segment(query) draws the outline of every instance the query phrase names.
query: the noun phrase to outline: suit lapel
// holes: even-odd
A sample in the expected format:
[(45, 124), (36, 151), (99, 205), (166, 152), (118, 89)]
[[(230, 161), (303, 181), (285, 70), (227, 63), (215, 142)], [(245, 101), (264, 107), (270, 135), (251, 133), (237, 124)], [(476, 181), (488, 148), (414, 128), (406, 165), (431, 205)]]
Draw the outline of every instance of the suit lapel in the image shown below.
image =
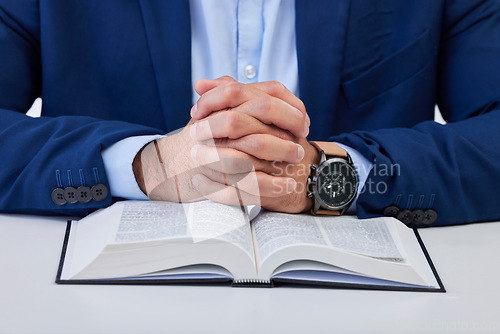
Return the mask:
[(351, 0), (318, 1), (302, 0), (296, 0), (296, 31), (299, 74), (299, 85), (300, 97), (305, 104), (311, 119), (311, 134), (310, 139), (325, 140), (332, 135), (335, 128), (335, 107), (337, 102), (344, 51), (344, 46)]
[(191, 107), (191, 36), (189, 2), (184, 0), (139, 0), (152, 61), (155, 73), (158, 90), (161, 101), (164, 116), (167, 122), (166, 127), (169, 131), (185, 126), (190, 118), (189, 112)]

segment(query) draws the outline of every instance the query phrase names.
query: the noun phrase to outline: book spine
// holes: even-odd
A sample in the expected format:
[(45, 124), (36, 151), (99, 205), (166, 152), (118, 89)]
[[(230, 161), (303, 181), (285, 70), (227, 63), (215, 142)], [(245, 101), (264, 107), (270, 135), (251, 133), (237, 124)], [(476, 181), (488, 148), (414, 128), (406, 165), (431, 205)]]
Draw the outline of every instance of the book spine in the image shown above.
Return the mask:
[(270, 280), (258, 279), (240, 279), (238, 280), (234, 280), (234, 284), (271, 284), (271, 282)]
[(273, 285), (272, 281), (268, 280), (260, 279), (240, 279), (238, 280), (234, 280), (232, 284), (233, 287), (273, 287)]

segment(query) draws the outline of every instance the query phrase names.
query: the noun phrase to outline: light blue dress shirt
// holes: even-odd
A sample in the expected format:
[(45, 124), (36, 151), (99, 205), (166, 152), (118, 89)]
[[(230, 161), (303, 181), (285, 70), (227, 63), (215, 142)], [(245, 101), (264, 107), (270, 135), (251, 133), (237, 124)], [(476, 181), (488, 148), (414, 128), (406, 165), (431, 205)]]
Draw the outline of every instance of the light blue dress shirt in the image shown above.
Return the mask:
[[(190, 0), (192, 41), (192, 82), (201, 79), (213, 79), (226, 75), (230, 76), (243, 83), (249, 83), (275, 80), (284, 84), (291, 92), (300, 97), (298, 87), (298, 69), (295, 30), (295, 4), (293, 0)], [(147, 199), (137, 186), (132, 169), (132, 162), (137, 152), (146, 144), (158, 137), (146, 136), (139, 136), (125, 139), (111, 146), (102, 153), (112, 195), (130, 199)], [(340, 145), (349, 153), (357, 170), (360, 181), (358, 194), (362, 189), (373, 164), (352, 148)], [(199, 97), (193, 89), (193, 105)], [(355, 212), (355, 203), (349, 211)]]
[[(226, 75), (230, 76), (243, 83), (250, 83), (274, 80), (280, 81), (293, 93), (298, 96), (298, 69), (295, 30), (295, 5), (293, 0), (219, 0), (215, 1), (197, 0), (190, 0), (191, 18), (192, 44), (192, 82), (201, 79), (213, 79)], [(199, 97), (193, 89), (193, 105)]]

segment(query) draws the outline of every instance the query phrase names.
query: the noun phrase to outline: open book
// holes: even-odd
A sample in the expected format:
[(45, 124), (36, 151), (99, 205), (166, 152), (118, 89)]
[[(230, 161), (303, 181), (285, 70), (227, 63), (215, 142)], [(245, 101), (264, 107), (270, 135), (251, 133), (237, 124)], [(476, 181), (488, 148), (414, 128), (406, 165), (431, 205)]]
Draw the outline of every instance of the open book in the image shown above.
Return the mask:
[(361, 220), (351, 216), (330, 217), (301, 214), (294, 215), (261, 211), (256, 208), (227, 206), (208, 201), (187, 204), (147, 201), (124, 201), (98, 211), (78, 221), (69, 222), (56, 283), (71, 284), (151, 284), (231, 282), (236, 286), (243, 285), (269, 286), (288, 283), (360, 288), (401, 290), (445, 291), (417, 233), (394, 218), (380, 218)]

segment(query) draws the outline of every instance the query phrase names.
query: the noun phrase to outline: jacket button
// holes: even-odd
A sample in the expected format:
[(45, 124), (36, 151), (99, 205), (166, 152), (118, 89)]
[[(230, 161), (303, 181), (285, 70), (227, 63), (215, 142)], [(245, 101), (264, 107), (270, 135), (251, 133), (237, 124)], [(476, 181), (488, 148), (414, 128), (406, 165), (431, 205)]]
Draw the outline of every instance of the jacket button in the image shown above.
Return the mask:
[(424, 211), (420, 210), (421, 209), (417, 209), (412, 211), (413, 217), (413, 219), (412, 219), (414, 223), (422, 223), (424, 219), (425, 215)]
[(383, 214), (384, 216), (393, 217), (397, 217), (400, 211), (400, 209), (396, 206), (392, 205), (394, 206), (389, 206), (385, 208)]
[(68, 202), (66, 203), (74, 204), (78, 202), (78, 200), (76, 197), (76, 188), (72, 187), (66, 187), (64, 190), (64, 199)]
[(56, 188), (52, 191), (51, 196), (51, 197), (54, 203), (58, 205), (65, 205), (67, 202), (64, 197), (64, 190), (61, 188)]
[(424, 216), (423, 223), (426, 224), (430, 224), (434, 223), (437, 219), (438, 215), (436, 211), (431, 209), (429, 209), (424, 212)]
[(401, 221), (405, 224), (407, 225), (413, 222), (412, 212), (409, 210), (403, 210), (397, 215), (397, 219)]
[(91, 188), (92, 198), (97, 201), (101, 201), (107, 198), (108, 192), (108, 190), (106, 186), (102, 184), (96, 184)]
[(81, 203), (87, 203), (91, 201), (92, 199), (91, 189), (87, 186), (81, 186), (77, 188), (76, 193), (77, 200)]

